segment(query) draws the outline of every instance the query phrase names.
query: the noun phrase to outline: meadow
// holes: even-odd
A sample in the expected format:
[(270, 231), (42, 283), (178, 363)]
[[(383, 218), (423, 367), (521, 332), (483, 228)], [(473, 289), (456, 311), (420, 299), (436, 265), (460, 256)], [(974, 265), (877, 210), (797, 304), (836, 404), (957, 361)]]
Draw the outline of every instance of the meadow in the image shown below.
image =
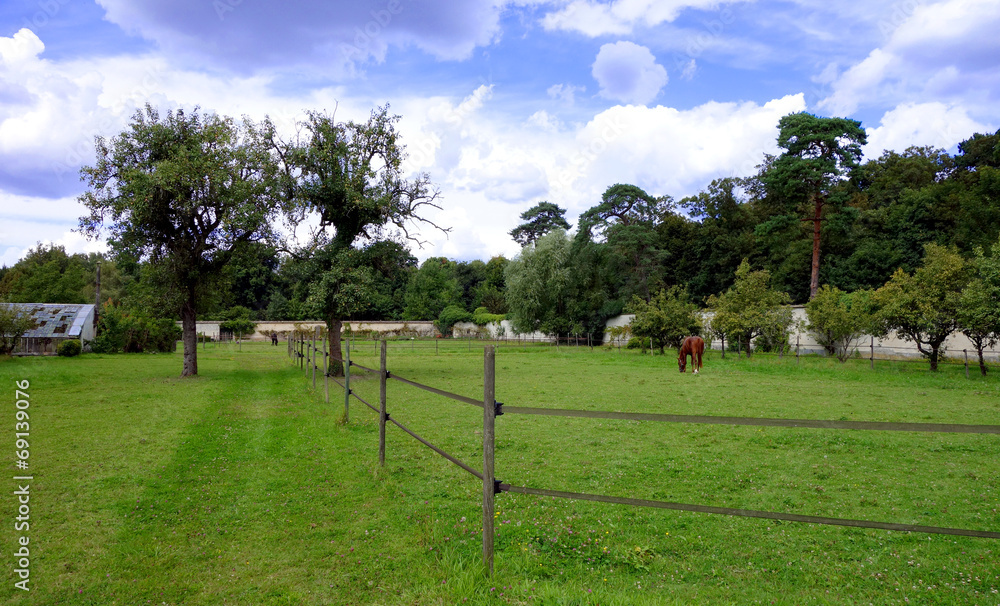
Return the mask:
[[(16, 481), (8, 478), (0, 506), (3, 517), (0, 602), (17, 605), (423, 604), (1000, 604), (1000, 569), (997, 540), (801, 524), (502, 493), (497, 496), (495, 572), (488, 578), (481, 572), (481, 482), (394, 427), (387, 428), (386, 466), (378, 466), (378, 417), (353, 399), (348, 424), (343, 424), (343, 394), (331, 383), (329, 403), (280, 346), (255, 344), (211, 345), (199, 354), (199, 377), (181, 379), (179, 354), (0, 360), (11, 476), (31, 472), (30, 531), (14, 530)], [(909, 433), (677, 424), (505, 415), (497, 418), (496, 477), (506, 483), (539, 488), (819, 516), (1000, 531), (1000, 442), (995, 435)], [(1000, 383), (995, 376), (966, 378), (961, 366), (946, 366), (932, 375), (920, 364), (833, 360), (811, 357), (708, 358), (702, 375), (679, 374), (674, 357), (603, 349), (500, 346), (497, 355), (497, 399), (509, 405), (676, 414), (935, 423), (997, 424), (1000, 417)], [(481, 470), (482, 410), (392, 381), (386, 399), (393, 418), (473, 467)], [(390, 342), (388, 367), (398, 376), (470, 397), (482, 397), (483, 355), (475, 343)], [(30, 469), (14, 470), (15, 381), (30, 380)], [(30, 537), (30, 592), (14, 588), (17, 539)], [(378, 378), (356, 371), (351, 383), (358, 396), (378, 405)], [(355, 345), (352, 360), (377, 368), (377, 348), (370, 342)]]

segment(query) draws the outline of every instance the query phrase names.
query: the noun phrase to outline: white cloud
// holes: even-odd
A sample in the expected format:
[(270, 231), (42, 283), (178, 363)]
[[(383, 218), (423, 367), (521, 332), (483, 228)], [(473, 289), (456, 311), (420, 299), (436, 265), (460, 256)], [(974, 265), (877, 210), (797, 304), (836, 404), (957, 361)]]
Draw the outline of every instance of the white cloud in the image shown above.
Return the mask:
[(207, 57), (212, 63), (245, 72), (255, 71), (277, 65), (295, 64), (338, 77), (351, 76), (359, 65), (383, 62), (390, 47), (402, 48), (415, 47), (439, 59), (459, 60), (468, 58), (476, 47), (490, 44), (499, 34), (500, 9), (503, 3), (495, 0), (416, 2), (409, 0), (378, 0), (367, 2), (316, 0), (285, 0), (278, 11), (267, 4), (237, 0), (97, 0), (107, 13), (107, 19), (124, 29), (156, 42), (162, 50), (177, 58), (185, 58), (193, 65), (203, 65)]
[(964, 104), (972, 111), (984, 114), (993, 114), (996, 100), (990, 93), (1000, 87), (1000, 68), (996, 60), (1000, 53), (1000, 4), (993, 0), (945, 0), (940, 2), (908, 5), (906, 11), (896, 11), (890, 21), (882, 21), (881, 25), (888, 38), (883, 45), (871, 51), (865, 59), (851, 66), (832, 79), (832, 92), (819, 103), (819, 107), (836, 115), (848, 115), (863, 107), (876, 105), (893, 106), (905, 103), (921, 103), (935, 101)]
[(54, 199), (39, 197), (14, 195), (0, 190), (0, 243), (0, 265), (11, 266), (39, 243), (61, 245), (71, 254), (76, 253), (99, 252), (106, 250), (106, 244), (99, 241), (91, 241), (73, 230), (77, 227), (79, 217), (85, 214), (85, 208), (73, 197)]
[[(865, 60), (851, 67), (838, 77), (833, 86), (834, 92), (819, 103), (820, 107), (828, 110), (836, 115), (849, 115), (856, 111), (859, 104), (879, 86), (886, 76), (887, 68), (896, 60), (893, 55), (880, 49), (874, 49)], [(825, 72), (829, 78), (828, 68)]]
[(724, 3), (717, 0), (614, 0), (610, 2), (602, 2), (594, 0), (572, 0), (559, 10), (546, 14), (542, 19), (543, 26), (549, 30), (566, 30), (575, 31), (591, 37), (606, 35), (622, 35), (630, 33), (638, 26), (652, 27), (665, 22), (672, 22), (686, 9), (713, 9)]
[(549, 87), (546, 92), (550, 98), (556, 99), (568, 105), (573, 105), (575, 102), (575, 97), (576, 93), (583, 93), (586, 89), (582, 86), (576, 86), (569, 84), (556, 84)]
[(648, 48), (626, 41), (622, 41), (614, 43), (602, 45), (592, 66), (592, 74), (602, 88), (600, 92), (603, 97), (628, 103), (646, 104), (652, 101), (667, 83), (668, 79), (667, 71), (663, 66), (656, 63), (656, 59)]
[(44, 44), (30, 29), (22, 28), (10, 38), (0, 38), (0, 62), (9, 68), (27, 62), (33, 62), (44, 49)]
[(878, 158), (886, 149), (900, 152), (911, 146), (931, 146), (949, 150), (976, 132), (993, 132), (994, 128), (978, 122), (970, 117), (964, 108), (951, 106), (938, 102), (903, 104), (885, 113), (880, 121), (880, 126), (868, 129), (868, 142), (863, 151), (866, 158)]

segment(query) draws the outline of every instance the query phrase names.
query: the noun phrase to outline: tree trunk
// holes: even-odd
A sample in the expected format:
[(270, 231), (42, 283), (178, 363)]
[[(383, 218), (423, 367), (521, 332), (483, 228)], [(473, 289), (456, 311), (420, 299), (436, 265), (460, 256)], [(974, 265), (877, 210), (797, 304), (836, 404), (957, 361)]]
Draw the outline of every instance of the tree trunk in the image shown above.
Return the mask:
[(197, 375), (197, 349), (198, 343), (196, 327), (196, 315), (194, 297), (189, 295), (188, 299), (184, 303), (181, 310), (182, 326), (183, 360), (183, 365), (182, 376), (193, 376)]
[(810, 300), (814, 298), (818, 292), (819, 272), (820, 239), (821, 233), (822, 207), (823, 206), (822, 197), (818, 195), (814, 195), (814, 214), (813, 221), (814, 225), (813, 236), (813, 247), (811, 273), (810, 288)]
[(335, 318), (328, 318), (327, 323), (329, 350), (330, 359), (328, 369), (328, 376), (339, 377), (344, 376), (344, 369), (342, 361), (344, 358), (341, 345), (342, 325), (342, 320)]
[(935, 373), (938, 369), (939, 353), (939, 345), (933, 345), (930, 354), (930, 370)]

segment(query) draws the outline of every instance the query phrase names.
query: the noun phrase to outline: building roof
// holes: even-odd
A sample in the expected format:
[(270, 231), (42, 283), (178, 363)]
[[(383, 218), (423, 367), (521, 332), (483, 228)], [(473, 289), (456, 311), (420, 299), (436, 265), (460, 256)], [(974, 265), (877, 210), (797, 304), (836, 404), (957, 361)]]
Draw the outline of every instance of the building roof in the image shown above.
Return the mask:
[(83, 329), (86, 322), (93, 317), (94, 304), (54, 304), (20, 303), (11, 305), (17, 305), (27, 310), (32, 316), (35, 322), (35, 328), (27, 332), (22, 336), (30, 338), (80, 338)]

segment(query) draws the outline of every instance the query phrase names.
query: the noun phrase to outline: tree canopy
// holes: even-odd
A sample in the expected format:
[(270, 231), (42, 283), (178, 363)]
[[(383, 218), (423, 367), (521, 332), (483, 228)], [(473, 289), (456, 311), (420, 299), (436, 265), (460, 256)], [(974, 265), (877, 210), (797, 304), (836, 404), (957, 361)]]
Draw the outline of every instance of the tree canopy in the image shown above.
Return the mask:
[(771, 220), (779, 225), (795, 225), (788, 220), (805, 215), (812, 224), (812, 251), (810, 289), (810, 298), (815, 296), (819, 287), (821, 225), (824, 218), (824, 209), (830, 205), (843, 205), (843, 196), (835, 196), (835, 190), (859, 164), (861, 157), (861, 146), (867, 142), (866, 132), (858, 121), (842, 118), (822, 118), (803, 112), (785, 116), (779, 122), (778, 146), (786, 150), (766, 166), (761, 178), (777, 208), (783, 209)]
[(270, 137), (271, 147), (283, 166), (284, 186), (293, 201), (290, 214), (293, 225), (311, 217), (318, 218), (319, 230), (306, 245), (291, 253), (298, 258), (315, 257), (306, 267), (312, 273), (304, 278), (309, 285), (308, 309), (320, 314), (326, 322), (333, 356), (331, 374), (342, 375), (341, 330), (344, 318), (366, 310), (375, 297), (373, 268), (362, 263), (353, 247), (359, 239), (369, 243), (390, 240), (396, 237), (419, 242), (413, 226), (426, 225), (441, 229), (423, 214), (427, 209), (440, 209), (437, 203), (439, 192), (432, 186), (428, 175), (420, 174), (411, 180), (405, 178), (402, 167), (406, 154), (396, 127), (400, 117), (389, 114), (387, 106), (372, 111), (367, 122), (338, 122), (333, 116), (319, 112), (309, 112), (303, 126), (304, 138), (287, 144), (276, 137)]
[(96, 138), (96, 163), (80, 170), (89, 190), (78, 199), (91, 213), (79, 219), (82, 232), (93, 239), (106, 230), (110, 247), (118, 257), (134, 262), (145, 261), (162, 269), (163, 287), (179, 292), (183, 326), (184, 360), (182, 375), (197, 375), (196, 314), (203, 289), (219, 276), (238, 244), (272, 238), (271, 226), (279, 208), (279, 192), (276, 187), (276, 167), (260, 136), (261, 130), (248, 120), (239, 125), (229, 117), (184, 110), (170, 111), (163, 117), (150, 104), (135, 113), (127, 129), (110, 140)]
[(546, 201), (542, 201), (520, 215), (520, 219), (524, 222), (509, 232), (512, 238), (523, 247), (534, 243), (542, 236), (557, 228), (569, 231), (570, 225), (564, 218), (566, 210)]

